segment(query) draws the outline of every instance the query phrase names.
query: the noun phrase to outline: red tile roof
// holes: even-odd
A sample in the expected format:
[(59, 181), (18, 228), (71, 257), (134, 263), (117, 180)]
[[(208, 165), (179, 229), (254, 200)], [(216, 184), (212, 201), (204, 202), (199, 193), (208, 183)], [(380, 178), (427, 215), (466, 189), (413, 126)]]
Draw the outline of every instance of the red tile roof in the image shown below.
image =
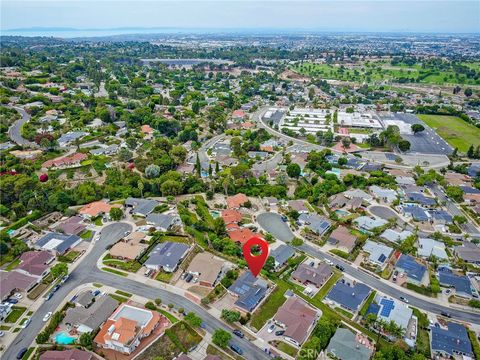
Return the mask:
[(113, 206), (104, 201), (95, 201), (84, 206), (79, 210), (79, 214), (91, 216), (89, 217), (95, 217), (103, 213), (109, 213), (110, 210)]
[(240, 110), (237, 110), (233, 111), (232, 116), (236, 118), (241, 118), (245, 117), (246, 114), (245, 111), (238, 109)]
[(152, 134), (154, 130), (153, 129), (150, 125), (146, 124), (147, 125), (142, 125), (141, 128), (141, 132), (147, 134)]
[(221, 216), (226, 224), (237, 223), (241, 221), (242, 219), (242, 214), (236, 210), (232, 209), (222, 210)]
[(87, 155), (82, 153), (74, 153), (74, 154), (67, 156), (54, 159), (50, 160), (47, 161), (42, 164), (42, 167), (46, 168), (55, 167), (66, 165), (66, 166), (79, 164), (83, 160), (87, 159)]
[(229, 235), (230, 239), (243, 245), (244, 244), (252, 237), (255, 236), (255, 232), (254, 234), (250, 229), (246, 228), (238, 228), (240, 229), (229, 231), (228, 233), (228, 237)]
[(244, 204), (249, 201), (247, 196), (246, 195), (242, 193), (239, 193), (235, 195), (227, 198), (227, 207), (230, 209), (234, 209), (239, 208)]

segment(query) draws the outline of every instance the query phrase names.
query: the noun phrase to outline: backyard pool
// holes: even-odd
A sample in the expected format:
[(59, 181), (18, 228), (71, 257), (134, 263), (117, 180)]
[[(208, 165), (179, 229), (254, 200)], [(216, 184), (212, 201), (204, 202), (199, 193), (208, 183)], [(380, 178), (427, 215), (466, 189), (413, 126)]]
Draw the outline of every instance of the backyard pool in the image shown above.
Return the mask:
[(220, 212), (215, 210), (214, 210), (210, 212), (213, 218), (218, 218), (220, 216)]
[(62, 333), (59, 333), (55, 336), (55, 340), (57, 344), (65, 345), (72, 344), (75, 342), (76, 338), (68, 336), (65, 332), (60, 332)]
[(350, 215), (350, 213), (346, 211), (338, 209), (338, 210), (335, 211), (336, 214), (340, 217), (345, 217), (349, 215)]

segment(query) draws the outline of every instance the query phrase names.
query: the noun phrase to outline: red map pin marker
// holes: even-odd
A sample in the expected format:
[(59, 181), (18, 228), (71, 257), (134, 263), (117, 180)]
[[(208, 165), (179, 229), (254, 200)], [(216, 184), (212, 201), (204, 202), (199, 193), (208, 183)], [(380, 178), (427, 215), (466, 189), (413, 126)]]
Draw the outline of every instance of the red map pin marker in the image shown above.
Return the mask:
[[(246, 261), (253, 275), (257, 277), (264, 265), (269, 255), (269, 247), (268, 242), (261, 238), (256, 236), (254, 236), (247, 241), (243, 246), (243, 254)], [(252, 255), (251, 250), (252, 246), (258, 246), (262, 252), (258, 255)]]

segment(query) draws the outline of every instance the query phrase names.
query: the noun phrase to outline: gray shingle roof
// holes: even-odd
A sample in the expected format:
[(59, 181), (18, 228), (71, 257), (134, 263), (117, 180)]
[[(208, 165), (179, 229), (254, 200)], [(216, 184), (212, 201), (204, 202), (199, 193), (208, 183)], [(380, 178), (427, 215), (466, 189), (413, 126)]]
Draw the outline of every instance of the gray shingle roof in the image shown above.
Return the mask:
[(373, 350), (368, 348), (356, 341), (355, 334), (351, 331), (347, 329), (343, 328), (338, 328), (335, 334), (331, 339), (329, 344), (326, 350), (327, 354), (330, 353), (334, 355), (336, 359), (345, 360), (367, 360), (371, 357)]
[(472, 347), (465, 327), (457, 323), (449, 322), (447, 330), (436, 327), (432, 327), (431, 347), (433, 352), (440, 351), (451, 355), (458, 354), (464, 354), (473, 357)]
[(271, 252), (270, 254), (275, 260), (279, 267), (281, 267), (285, 264), (288, 259), (295, 255), (295, 250), (291, 247), (287, 245), (282, 244)]
[(327, 299), (329, 299), (335, 302), (352, 311), (356, 311), (370, 293), (371, 288), (366, 285), (362, 283), (358, 283), (348, 285), (346, 281), (343, 279), (337, 282), (327, 295)]
[(188, 250), (189, 246), (185, 244), (181, 243), (167, 242), (157, 244), (154, 249), (150, 254), (149, 257), (145, 263), (145, 265), (157, 266), (166, 267), (172, 269), (176, 268), (178, 264)]

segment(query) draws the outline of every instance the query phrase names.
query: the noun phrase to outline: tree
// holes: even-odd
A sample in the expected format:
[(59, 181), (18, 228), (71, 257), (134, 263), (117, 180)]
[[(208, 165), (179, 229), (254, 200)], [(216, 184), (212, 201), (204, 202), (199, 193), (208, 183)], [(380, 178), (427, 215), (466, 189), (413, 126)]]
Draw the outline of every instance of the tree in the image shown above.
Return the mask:
[(164, 182), (163, 182), (160, 188), (163, 196), (174, 196), (178, 195), (182, 193), (183, 187), (182, 183), (178, 181), (174, 180), (168, 180)]
[(409, 141), (403, 139), (399, 141), (398, 145), (399, 149), (403, 152), (410, 150), (411, 145)]
[(68, 274), (68, 268), (67, 264), (63, 263), (58, 263), (52, 267), (50, 271), (54, 279), (64, 276)]
[(447, 186), (445, 189), (446, 195), (450, 198), (454, 200), (454, 201), (461, 202), (463, 201), (463, 195), (464, 193), (462, 189), (458, 186)]
[(223, 329), (216, 329), (212, 337), (212, 342), (216, 345), (223, 349), (227, 348), (228, 344), (231, 339), (231, 334), (227, 331)]
[(123, 214), (124, 216), (122, 209), (116, 207), (112, 207), (110, 210), (109, 214), (111, 219), (114, 221), (118, 221), (123, 218)]
[(90, 333), (86, 332), (80, 336), (80, 337), (79, 341), (81, 346), (89, 350), (92, 350), (93, 348), (93, 339)]
[(141, 193), (141, 198), (143, 198), (143, 194), (144, 186), (143, 182), (139, 181), (138, 180), (137, 186)]
[(340, 157), (338, 160), (338, 164), (339, 166), (343, 166), (347, 164), (348, 161), (346, 157)]
[(184, 319), (187, 323), (193, 327), (200, 327), (202, 323), (202, 319), (193, 312), (189, 312), (184, 318)]
[(121, 148), (118, 153), (118, 159), (121, 161), (127, 161), (131, 159), (133, 155), (131, 151), (125, 148)]
[(465, 96), (468, 97), (472, 96), (473, 94), (473, 90), (470, 88), (466, 88), (464, 91)]
[(287, 165), (286, 171), (289, 177), (293, 178), (297, 178), (299, 177), (301, 173), (301, 169), (299, 165), (295, 163), (291, 163)]
[(350, 148), (351, 142), (350, 138), (348, 137), (343, 137), (341, 141), (343, 148), (346, 149)]
[(266, 271), (270, 273), (274, 272), (275, 268), (275, 259), (271, 256), (270, 255), (267, 259), (263, 268)]
[(223, 309), (221, 314), (221, 318), (225, 320), (225, 321), (229, 323), (233, 323), (239, 321), (241, 316), (240, 312), (231, 310)]
[(159, 166), (154, 164), (150, 164), (152, 165), (147, 166), (145, 170), (145, 174), (147, 178), (157, 178), (160, 174), (161, 170)]
[(417, 124), (412, 124), (411, 126), (411, 130), (412, 130), (414, 134), (416, 134), (425, 130), (425, 127), (421, 124), (415, 123)]
[(468, 150), (467, 153), (467, 157), (470, 158), (474, 158), (475, 154), (474, 146), (472, 145), (471, 145)]
[(455, 215), (454, 217), (453, 215), (453, 221), (458, 224), (464, 224), (468, 221), (467, 220), (465, 216), (458, 215)]

